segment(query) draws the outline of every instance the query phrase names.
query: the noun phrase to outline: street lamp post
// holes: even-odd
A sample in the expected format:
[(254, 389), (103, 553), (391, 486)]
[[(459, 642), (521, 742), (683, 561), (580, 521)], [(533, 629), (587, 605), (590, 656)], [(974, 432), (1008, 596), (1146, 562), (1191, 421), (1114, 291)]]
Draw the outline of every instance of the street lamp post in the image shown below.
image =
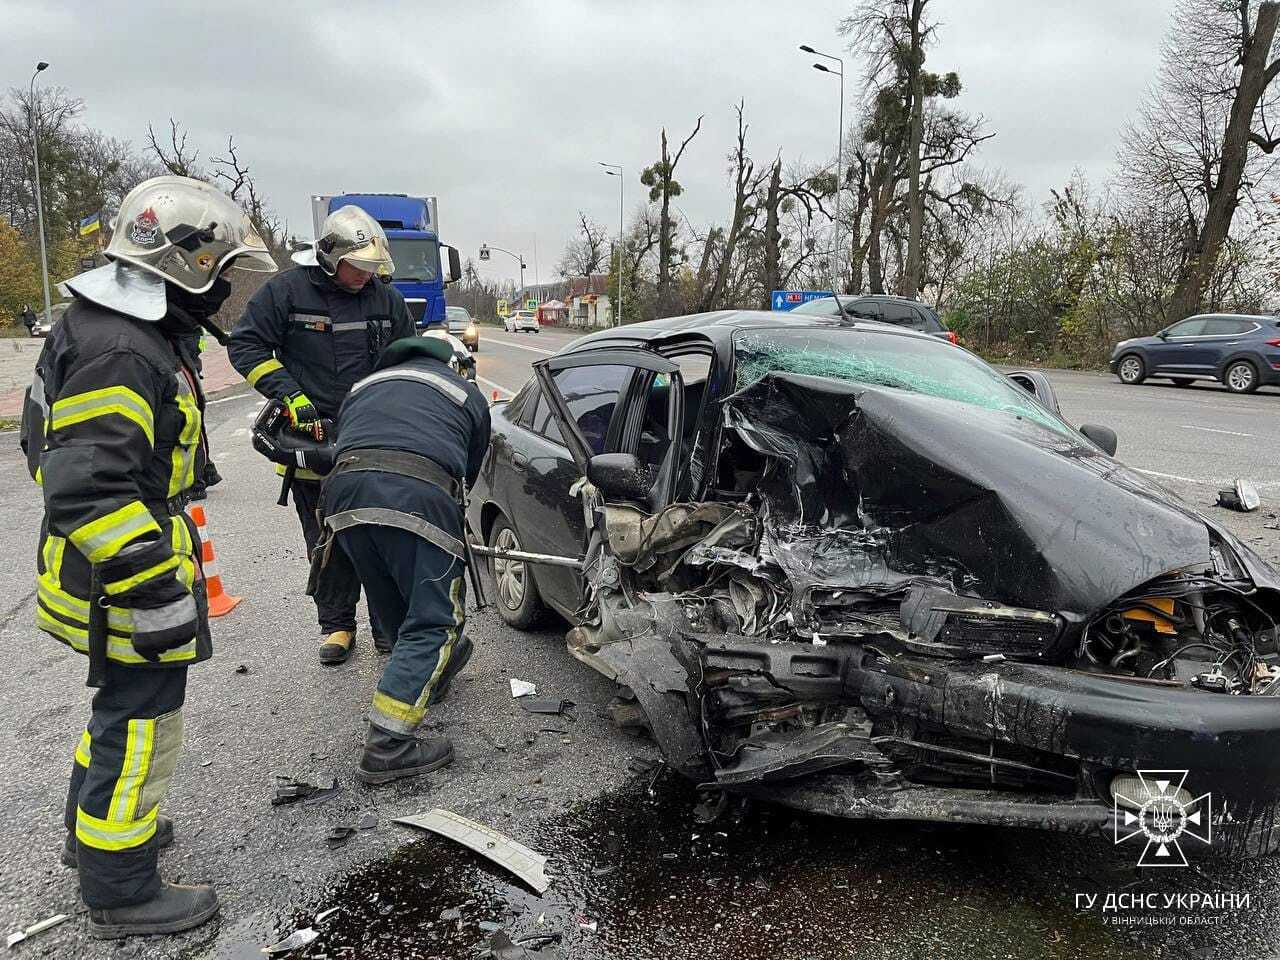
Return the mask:
[(833, 70), (822, 64), (817, 63), (813, 64), (814, 69), (839, 77), (840, 93), (838, 128), (838, 141), (835, 208), (835, 229), (833, 265), (835, 287), (832, 292), (838, 297), (840, 284), (843, 277), (843, 272), (839, 265), (840, 256), (843, 252), (840, 245), (840, 204), (843, 175), (843, 142), (844, 138), (843, 111), (845, 97), (844, 92), (843, 58), (820, 52), (808, 45), (802, 45), (798, 48), (804, 52), (824, 58), (837, 63), (837, 69)]
[(479, 252), (479, 256), (482, 261), (486, 261), (490, 259), (489, 251), (497, 251), (505, 254), (513, 258), (518, 262), (520, 271), (520, 283), (522, 297), (525, 291), (524, 274), (526, 267), (523, 257), (510, 251), (492, 245), (482, 244)]
[(44, 306), (44, 321), (47, 325), (51, 320), (51, 303), (43, 212), (43, 207), (38, 148), (39, 130), (37, 112), (37, 105), (34, 95), (34, 83), (37, 75), (49, 66), (49, 62), (39, 61), (32, 76), (29, 86), (29, 101), (31, 113), (32, 141), (34, 165), (38, 229), (41, 260)]
[(621, 325), (623, 321), (623, 270), (624, 238), (623, 234), (624, 226), (624, 184), (623, 167), (620, 165), (598, 162), (604, 168), (607, 175), (619, 177), (619, 233), (617, 250), (618, 266), (618, 292), (617, 297), (618, 303), (614, 321), (615, 326)]

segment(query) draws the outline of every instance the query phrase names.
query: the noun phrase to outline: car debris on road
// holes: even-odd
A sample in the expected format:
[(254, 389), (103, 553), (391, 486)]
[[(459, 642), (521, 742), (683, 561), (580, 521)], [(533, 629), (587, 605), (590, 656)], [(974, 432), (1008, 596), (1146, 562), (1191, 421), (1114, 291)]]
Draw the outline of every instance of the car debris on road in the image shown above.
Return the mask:
[(9, 934), (6, 939), (6, 948), (11, 949), (22, 942), (62, 923), (71, 917), (67, 914), (56, 914), (26, 928)]
[(437, 808), (425, 814), (399, 818), (393, 822), (436, 833), (469, 848), (508, 870), (526, 883), (539, 894), (545, 893), (551, 882), (545, 874), (546, 858), (489, 827), (449, 811)]

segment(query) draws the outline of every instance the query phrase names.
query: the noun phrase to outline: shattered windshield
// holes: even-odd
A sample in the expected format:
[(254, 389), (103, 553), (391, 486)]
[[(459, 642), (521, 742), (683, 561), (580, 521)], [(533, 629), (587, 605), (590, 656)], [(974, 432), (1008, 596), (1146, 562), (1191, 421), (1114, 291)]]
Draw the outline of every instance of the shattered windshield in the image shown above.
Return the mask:
[(908, 391), (1023, 416), (1072, 437), (1072, 430), (1033, 400), (1026, 392), (974, 356), (943, 341), (865, 332), (854, 329), (777, 329), (740, 332), (735, 338), (736, 386), (739, 390), (754, 383), (772, 371), (831, 378)]

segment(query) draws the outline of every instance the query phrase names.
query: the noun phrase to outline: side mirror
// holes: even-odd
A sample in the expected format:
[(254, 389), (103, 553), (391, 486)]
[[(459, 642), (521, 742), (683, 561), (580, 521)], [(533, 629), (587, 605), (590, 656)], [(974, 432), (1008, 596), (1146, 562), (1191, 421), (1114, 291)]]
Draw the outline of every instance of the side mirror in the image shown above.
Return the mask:
[(1084, 424), (1079, 427), (1079, 432), (1110, 456), (1115, 456), (1118, 444), (1117, 434), (1109, 427), (1091, 424)]
[(447, 245), (443, 248), (447, 251), (445, 275), (443, 281), (446, 286), (457, 282), (462, 278), (462, 271), (459, 254), (456, 248)]
[(606, 497), (634, 501), (646, 501), (652, 491), (654, 479), (650, 472), (634, 454), (608, 453), (593, 456), (588, 462), (587, 479), (601, 491)]
[(1160, 330), (1155, 335), (1162, 340), (1167, 340), (1169, 335), (1167, 330)]

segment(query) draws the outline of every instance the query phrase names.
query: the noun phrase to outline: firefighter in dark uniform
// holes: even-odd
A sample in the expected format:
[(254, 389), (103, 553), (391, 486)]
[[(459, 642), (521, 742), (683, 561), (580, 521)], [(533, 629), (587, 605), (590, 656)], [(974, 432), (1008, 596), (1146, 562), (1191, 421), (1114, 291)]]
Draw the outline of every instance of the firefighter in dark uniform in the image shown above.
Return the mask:
[(337, 538), (329, 559), (344, 552), (359, 574), (370, 606), (395, 637), (392, 655), (382, 674), (369, 711), (370, 726), (356, 776), (368, 785), (421, 774), (448, 764), (454, 758), (452, 745), (445, 737), (415, 738), (429, 704), (438, 700), (471, 655), (471, 643), (464, 635), (466, 558), (463, 507), (464, 492), (476, 479), (490, 439), (490, 410), (477, 387), (452, 370), (453, 348), (442, 339), (412, 337), (390, 344), (373, 373), (353, 385), (339, 419), (336, 462), (324, 485), (323, 504), (326, 528)]
[[(385, 234), (381, 226), (359, 207), (345, 206), (331, 214), (323, 224), (314, 249), (294, 257), (301, 265), (269, 281), (255, 294), (231, 336), (229, 359), (242, 376), (264, 396), (284, 402), (293, 425), (304, 433), (320, 420), (335, 420), (351, 386), (372, 371), (384, 346), (397, 339), (413, 336), (416, 328), (401, 294), (388, 282), (394, 268)], [(334, 556), (313, 591), (321, 631), (319, 657), (326, 664), (342, 663), (349, 657), (355, 638), (359, 583), (344, 556)], [(321, 535), (316, 513), (319, 502), (321, 476), (298, 468), (290, 485), (310, 558)], [(376, 619), (371, 619), (376, 643), (382, 648), (389, 640)]]
[(188, 668), (212, 655), (198, 535), (183, 510), (187, 493), (204, 467), (201, 439), (204, 400), (189, 343), (231, 290), (222, 272), (230, 266), (274, 272), (274, 263), (240, 207), (207, 183), (168, 175), (145, 181), (123, 200), (106, 256), (113, 262), (66, 281), (75, 298), (43, 348), (24, 410), (23, 439), (31, 473), (43, 489), (45, 512), (37, 560), (37, 626), (89, 658), (90, 685), (96, 687), (91, 716), (75, 753), (67, 805), (63, 863), (77, 867), (91, 935), (104, 938), (177, 932), (200, 924), (217, 913), (218, 901), (212, 887), (168, 884), (157, 874), (158, 851), (173, 841), (173, 823), (158, 813), (182, 745), (182, 713)]

